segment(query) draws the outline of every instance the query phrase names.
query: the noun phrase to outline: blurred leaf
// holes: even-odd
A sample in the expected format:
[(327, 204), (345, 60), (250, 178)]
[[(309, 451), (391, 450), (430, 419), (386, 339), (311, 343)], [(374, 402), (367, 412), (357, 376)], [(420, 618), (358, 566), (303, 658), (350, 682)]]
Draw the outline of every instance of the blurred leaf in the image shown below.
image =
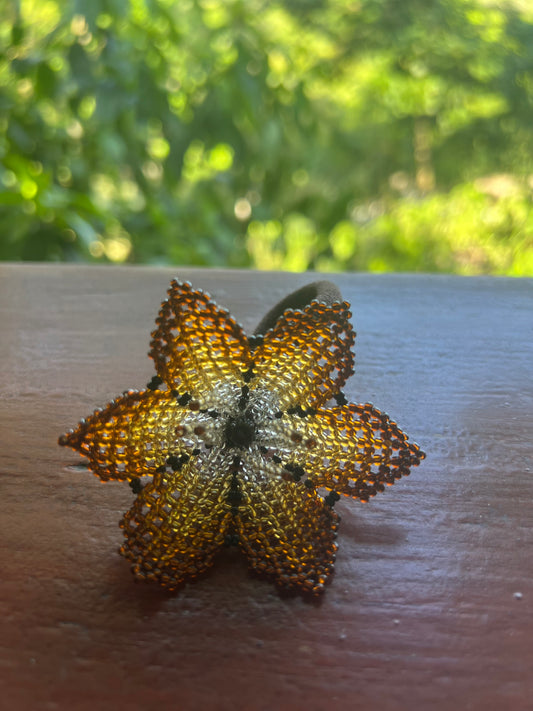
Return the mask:
[(23, 0), (9, 4), (0, 19), (0, 218), (0, 258), (196, 264), (283, 269), (347, 269), (455, 271), (461, 273), (533, 274), (531, 203), (532, 186), (533, 18), (525, 3), (488, 4), (481, 0), (416, 0), (314, 1), (218, 0)]

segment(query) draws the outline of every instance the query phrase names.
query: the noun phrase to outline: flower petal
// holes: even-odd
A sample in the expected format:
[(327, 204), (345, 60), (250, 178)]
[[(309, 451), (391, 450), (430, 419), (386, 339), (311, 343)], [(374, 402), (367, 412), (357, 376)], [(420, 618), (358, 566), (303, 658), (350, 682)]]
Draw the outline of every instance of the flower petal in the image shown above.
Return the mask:
[(182, 283), (174, 280), (168, 291), (168, 298), (163, 302), (156, 322), (157, 327), (152, 336), (150, 356), (154, 359), (157, 373), (169, 387), (195, 396), (212, 389), (217, 382), (231, 380), (241, 382), (241, 373), (249, 368), (249, 349), (247, 339), (240, 325), (223, 309), (211, 300), (209, 295), (202, 291), (193, 289), (189, 283)]
[(315, 594), (323, 592), (325, 583), (332, 572), (337, 547), (334, 541), (339, 520), (338, 516), (322, 499), (302, 485), (279, 478), (271, 478), (256, 485), (249, 481), (243, 492), (244, 500), (235, 519), (235, 525), (241, 547), (251, 568), (257, 572), (266, 574), (274, 579), (279, 586), (286, 589), (297, 588)]
[(347, 302), (337, 303), (330, 306), (315, 301), (300, 311), (285, 311), (272, 328), (265, 335), (254, 353), (253, 376), (249, 388), (254, 388), (259, 384), (277, 394), (281, 409), (303, 403), (318, 406), (324, 403), (340, 390), (353, 371), (353, 354), (351, 350), (355, 336), (349, 320), (351, 314)]
[(106, 408), (96, 411), (85, 420), (81, 421), (75, 430), (62, 436), (58, 443), (72, 448), (88, 458), (90, 469), (103, 480), (129, 480), (152, 473), (155, 468), (164, 464), (170, 455), (180, 455), (187, 451), (186, 441), (177, 436), (176, 431), (190, 412), (189, 408), (182, 406), (169, 392), (131, 391), (109, 403)]
[(366, 500), (401, 477), (409, 474), (410, 467), (418, 465), (425, 455), (416, 444), (409, 443), (407, 437), (389, 417), (369, 404), (361, 405), (348, 405), (320, 411), (314, 416), (301, 419), (297, 424), (302, 440), (292, 454), (291, 463), (300, 466), (316, 488), (323, 487), (351, 497)]
[(138, 496), (131, 509), (124, 515), (121, 524), (126, 539), (120, 550), (121, 554), (132, 562), (132, 571), (137, 578), (145, 580), (156, 580), (165, 587), (173, 590), (186, 579), (191, 580), (211, 566), (214, 556), (223, 544), (231, 519), (230, 507), (227, 502), (230, 478), (212, 475), (218, 470), (216, 466), (201, 465), (193, 458), (184, 468), (182, 475), (167, 471), (159, 471)]

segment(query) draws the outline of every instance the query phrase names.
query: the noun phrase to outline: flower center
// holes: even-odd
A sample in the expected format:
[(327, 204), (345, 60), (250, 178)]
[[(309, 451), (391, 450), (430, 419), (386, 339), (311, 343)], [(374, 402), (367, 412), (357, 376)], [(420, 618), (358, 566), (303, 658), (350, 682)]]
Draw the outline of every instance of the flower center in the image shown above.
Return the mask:
[(250, 415), (245, 414), (241, 414), (235, 417), (231, 416), (226, 421), (224, 433), (224, 439), (226, 447), (231, 448), (248, 449), (255, 439), (256, 431), (255, 424)]

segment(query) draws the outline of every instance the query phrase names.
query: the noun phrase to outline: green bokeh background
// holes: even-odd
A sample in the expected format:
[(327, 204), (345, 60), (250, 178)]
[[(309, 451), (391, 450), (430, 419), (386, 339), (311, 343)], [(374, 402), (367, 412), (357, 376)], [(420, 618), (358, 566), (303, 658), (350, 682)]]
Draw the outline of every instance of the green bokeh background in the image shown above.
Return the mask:
[(294, 270), (422, 271), (479, 274), (533, 275), (533, 4), (528, 0), (285, 0), (0, 0), (0, 259), (204, 265)]

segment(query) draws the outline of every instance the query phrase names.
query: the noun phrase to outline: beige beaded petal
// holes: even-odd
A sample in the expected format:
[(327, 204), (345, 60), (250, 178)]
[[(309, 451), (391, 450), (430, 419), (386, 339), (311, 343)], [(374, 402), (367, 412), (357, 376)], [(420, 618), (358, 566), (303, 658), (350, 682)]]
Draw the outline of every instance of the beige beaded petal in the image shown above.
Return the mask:
[(349, 321), (350, 313), (347, 302), (334, 304), (330, 306), (317, 302), (313, 302), (301, 311), (287, 311), (279, 318), (274, 327), (266, 333), (254, 352), (253, 377), (250, 386), (254, 387), (259, 384), (275, 393), (279, 399), (280, 409), (301, 404), (316, 406), (321, 405), (339, 391), (353, 371), (353, 355), (351, 350), (355, 336)]
[(159, 376), (169, 388), (196, 395), (206, 391), (222, 381), (240, 382), (242, 372), (249, 368), (249, 348), (247, 339), (240, 326), (227, 312), (212, 301), (208, 294), (195, 289), (188, 283), (173, 281), (156, 320), (157, 328), (152, 334), (150, 355), (153, 359)]

